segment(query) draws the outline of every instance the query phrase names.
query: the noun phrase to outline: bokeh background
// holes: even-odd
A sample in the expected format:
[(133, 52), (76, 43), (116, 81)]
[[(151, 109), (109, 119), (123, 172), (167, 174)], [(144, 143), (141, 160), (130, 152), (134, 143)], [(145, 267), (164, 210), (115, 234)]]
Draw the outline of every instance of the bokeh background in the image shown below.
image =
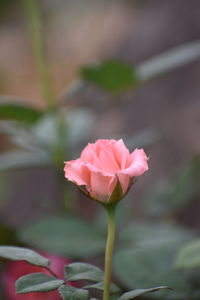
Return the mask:
[[(199, 269), (200, 265), (200, 244), (198, 237), (200, 230), (200, 205), (199, 196), (200, 162), (199, 158), (200, 148), (200, 84), (200, 2), (196, 0), (128, 0), (119, 1), (87, 0), (40, 0), (38, 4), (39, 36), (44, 44), (45, 63), (51, 77), (50, 88), (51, 97), (45, 99), (41, 91), (41, 74), (38, 70), (38, 58), (34, 46), (34, 22), (31, 27), (31, 15), (25, 1), (0, 0), (0, 151), (0, 238), (1, 244), (10, 244), (21, 245), (64, 256), (73, 260), (78, 258), (93, 262), (102, 267), (102, 241), (105, 237), (105, 221), (100, 207), (79, 194), (72, 185), (67, 183), (63, 177), (63, 161), (78, 157), (81, 150), (86, 144), (100, 138), (123, 138), (129, 148), (144, 147), (149, 156), (150, 169), (137, 183), (121, 206), (119, 217), (119, 239), (114, 261), (114, 278), (125, 290), (162, 285), (168, 285), (175, 287), (176, 291), (150, 295), (146, 298), (192, 300), (199, 299), (200, 295)], [(75, 240), (76, 233), (85, 227), (84, 236), (92, 223), (101, 233), (101, 242), (97, 232), (88, 233), (88, 240), (84, 241), (80, 236)], [(27, 120), (27, 111), (23, 112), (21, 108), (33, 107), (34, 120)], [(59, 229), (45, 240), (48, 225)], [(61, 221), (66, 222), (68, 245), (63, 242), (65, 231)], [(127, 83), (125, 78), (130, 69), (134, 75)], [(60, 230), (60, 247), (58, 240), (56, 248), (54, 239)], [(4, 261), (1, 268), (4, 273), (7, 265)], [(5, 106), (14, 105), (11, 113)], [(109, 86), (110, 76), (116, 84)], [(189, 247), (189, 254), (185, 255), (184, 247)], [(90, 251), (81, 251), (87, 244)], [(77, 232), (73, 231), (73, 224), (77, 224)], [(95, 236), (97, 242), (90, 246)], [(107, 69), (100, 67), (107, 62)]]

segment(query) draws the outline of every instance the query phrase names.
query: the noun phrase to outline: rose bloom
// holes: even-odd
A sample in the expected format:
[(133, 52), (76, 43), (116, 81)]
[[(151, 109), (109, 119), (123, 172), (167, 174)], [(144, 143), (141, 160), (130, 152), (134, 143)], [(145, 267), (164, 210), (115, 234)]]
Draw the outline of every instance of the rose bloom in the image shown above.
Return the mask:
[[(5, 295), (7, 300), (61, 300), (57, 292), (58, 291), (53, 291), (44, 293), (34, 292), (23, 294), (16, 294), (15, 287), (15, 281), (22, 276), (32, 273), (41, 272), (46, 274), (52, 276), (48, 270), (44, 268), (32, 265), (24, 261), (14, 261), (8, 263), (2, 275), (1, 279), (4, 290)], [(51, 260), (50, 267), (53, 271), (59, 278), (63, 278), (63, 272), (64, 266), (70, 263), (70, 261), (66, 259), (52, 255), (44, 255)]]
[(112, 140), (99, 139), (95, 143), (87, 145), (82, 152), (80, 158), (65, 163), (64, 171), (65, 173), (65, 177), (79, 186), (85, 186), (86, 190), (89, 194), (89, 196), (100, 202), (109, 203), (109, 200), (118, 182), (120, 183), (122, 191), (122, 198), (126, 194), (132, 183), (134, 178), (141, 175), (148, 170), (147, 157), (143, 149), (135, 149), (131, 154), (126, 147), (122, 139), (118, 140), (110, 139)]

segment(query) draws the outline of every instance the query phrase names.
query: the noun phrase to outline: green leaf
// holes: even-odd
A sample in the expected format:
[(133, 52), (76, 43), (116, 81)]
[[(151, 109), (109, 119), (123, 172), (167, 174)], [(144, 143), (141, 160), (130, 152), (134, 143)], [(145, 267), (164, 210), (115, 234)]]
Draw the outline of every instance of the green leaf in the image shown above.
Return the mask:
[(113, 266), (115, 274), (119, 279), (128, 289), (132, 289), (133, 287), (142, 288), (145, 286), (148, 288), (158, 285), (162, 286), (164, 284), (172, 287), (176, 290), (172, 298), (170, 291), (161, 291), (155, 294), (155, 297), (161, 298), (185, 300), (183, 295), (189, 296), (190, 286), (189, 281), (185, 279), (184, 274), (181, 274), (173, 268), (174, 263), (174, 259), (180, 247), (191, 239), (193, 235), (188, 232), (174, 226), (154, 225), (147, 224), (145, 225), (134, 224), (123, 231), (121, 231), (121, 242), (123, 242), (123, 248), (119, 249), (114, 256)]
[[(103, 291), (104, 287), (104, 282), (102, 281), (94, 284), (86, 285), (85, 284), (84, 288), (89, 289), (94, 289), (98, 290)], [(112, 283), (111, 284), (110, 288), (110, 292), (111, 294), (118, 293), (119, 293), (121, 289), (116, 285)]]
[(69, 255), (70, 257), (77, 258), (87, 257), (92, 255), (96, 255), (104, 251), (105, 242), (105, 238), (103, 234), (96, 228), (90, 224), (83, 221), (77, 218), (71, 216), (67, 216), (67, 218), (57, 217), (49, 218), (45, 219), (26, 227), (26, 228), (19, 232), (18, 236), (21, 241), (30, 245), (36, 248), (40, 244), (40, 249), (46, 251), (65, 255)]
[(47, 153), (43, 152), (36, 152), (24, 151), (15, 150), (4, 153), (0, 153), (0, 171), (10, 170), (15, 169), (39, 166), (44, 165), (48, 165), (51, 163)]
[(4, 246), (0, 246), (0, 257), (7, 259), (16, 260), (18, 261), (23, 260), (31, 264), (38, 266), (44, 267), (48, 267), (48, 266), (50, 262), (48, 259), (42, 256), (36, 252), (30, 249), (19, 247)]
[(96, 84), (103, 88), (113, 92), (117, 92), (121, 90), (123, 90), (135, 85), (136, 84), (138, 80), (134, 72), (134, 71), (133, 67), (128, 64), (118, 61), (112, 60), (108, 60), (99, 64), (95, 64), (95, 65), (82, 68), (81, 73), (81, 75), (84, 79)]
[(42, 112), (33, 107), (22, 104), (12, 103), (9, 96), (0, 96), (0, 119), (7, 120), (13, 120), (28, 123), (33, 123), (39, 120), (43, 114)]
[(104, 275), (103, 271), (99, 268), (93, 265), (85, 263), (72, 263), (66, 266), (65, 265), (64, 271), (65, 279), (68, 281), (89, 280), (87, 281), (97, 282), (102, 281), (104, 277)]
[(76, 290), (76, 288), (68, 285), (64, 285), (60, 286), (58, 290), (59, 294), (62, 298), (62, 299), (67, 300), (72, 298), (70, 298), (72, 295)]
[(89, 297), (89, 292), (86, 290), (82, 289), (78, 289), (74, 287), (66, 285), (62, 285), (59, 289), (59, 293), (63, 300), (87, 300)]
[(200, 267), (200, 239), (197, 239), (186, 245), (182, 248), (178, 254), (175, 262), (175, 266), (179, 268), (187, 268)]
[(158, 291), (162, 289), (170, 289), (169, 287), (165, 286), (162, 286), (153, 288), (145, 289), (137, 289), (123, 294), (118, 300), (129, 300), (137, 297), (146, 293)]
[(31, 292), (47, 292), (55, 290), (59, 288), (64, 282), (63, 280), (57, 279), (49, 276), (43, 273), (34, 273), (32, 274), (26, 275), (22, 277), (19, 278), (16, 282), (16, 290), (17, 294), (23, 294)]
[(184, 44), (174, 48), (170, 49), (165, 52), (150, 58), (143, 62), (138, 63), (134, 68), (124, 63), (117, 61), (109, 60), (95, 65), (82, 68), (81, 73), (82, 78), (94, 83), (108, 90), (113, 91), (117, 91), (122, 90), (128, 87), (135, 86), (139, 82), (145, 82), (168, 72), (173, 71), (194, 61), (200, 58), (200, 44), (199, 40), (190, 43)]
[(191, 232), (181, 227), (169, 225), (160, 224), (138, 223), (133, 223), (128, 226), (120, 231), (120, 238), (122, 243), (130, 246), (131, 247), (138, 247), (142, 248), (151, 247), (156, 247), (173, 245), (176, 250), (185, 243), (189, 241), (194, 236)]

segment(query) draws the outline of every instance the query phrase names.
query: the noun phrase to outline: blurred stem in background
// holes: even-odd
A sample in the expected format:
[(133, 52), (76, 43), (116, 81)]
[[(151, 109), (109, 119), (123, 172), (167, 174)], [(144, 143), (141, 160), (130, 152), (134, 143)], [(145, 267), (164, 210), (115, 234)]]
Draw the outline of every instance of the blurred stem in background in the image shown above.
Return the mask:
[(56, 123), (57, 131), (57, 143), (56, 147), (54, 147), (52, 155), (54, 164), (56, 168), (58, 174), (58, 178), (62, 195), (64, 203), (63, 203), (65, 211), (69, 212), (70, 213), (74, 213), (76, 209), (76, 205), (75, 196), (70, 186), (66, 181), (63, 173), (64, 163), (67, 159), (67, 154), (69, 154), (68, 143), (68, 132), (65, 120), (64, 121), (65, 115), (60, 112)]
[(56, 146), (52, 150), (51, 154), (53, 163), (56, 169), (58, 176), (60, 187), (61, 192), (62, 190), (62, 196), (64, 203), (64, 207), (66, 211), (71, 212), (75, 211), (74, 199), (70, 196), (70, 192), (68, 187), (64, 180), (63, 174), (60, 172), (63, 168), (63, 164), (66, 159), (67, 148), (68, 144), (67, 137), (67, 128), (65, 120), (65, 116), (62, 112), (58, 110), (57, 103), (56, 104), (57, 97), (54, 86), (51, 73), (46, 49), (45, 44), (45, 34), (40, 10), (38, 0), (22, 0), (27, 20), (27, 24), (29, 29), (30, 37), (32, 44), (32, 49), (35, 62), (36, 65), (43, 98), (46, 104), (47, 111), (58, 114), (58, 117), (56, 123), (58, 140)]
[(41, 15), (37, 0), (22, 0), (22, 1), (24, 7), (28, 25), (31, 39), (32, 43), (33, 54), (37, 68), (41, 89), (43, 96), (48, 108), (51, 109), (55, 106), (56, 96), (52, 79), (45, 47), (45, 40), (43, 26), (41, 18)]

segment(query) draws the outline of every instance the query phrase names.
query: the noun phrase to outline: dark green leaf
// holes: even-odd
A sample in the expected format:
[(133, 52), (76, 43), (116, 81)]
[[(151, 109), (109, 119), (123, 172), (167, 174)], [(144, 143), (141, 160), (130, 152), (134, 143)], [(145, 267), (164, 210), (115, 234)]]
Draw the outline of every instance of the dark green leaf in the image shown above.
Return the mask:
[(64, 282), (63, 280), (60, 280), (49, 276), (43, 273), (35, 273), (27, 275), (19, 278), (16, 282), (16, 290), (17, 294), (22, 294), (32, 292), (47, 292), (58, 289)]
[(175, 266), (178, 267), (187, 268), (200, 267), (200, 239), (197, 239), (186, 245), (182, 248), (178, 254), (178, 255), (175, 262)]
[(94, 282), (98, 282), (103, 280), (104, 275), (103, 271), (99, 268), (93, 265), (85, 263), (72, 263), (66, 266), (65, 266), (64, 270), (65, 278), (67, 281), (71, 281), (86, 280)]
[(16, 260), (18, 261), (21, 260), (27, 261), (29, 263), (38, 266), (44, 267), (48, 267), (49, 263), (49, 260), (36, 252), (32, 250), (25, 248), (19, 247), (1, 246), (0, 247), (0, 257), (7, 259)]
[(92, 255), (96, 255), (104, 251), (105, 242), (105, 238), (103, 234), (96, 228), (85, 222), (77, 218), (71, 216), (67, 216), (67, 218), (56, 217), (43, 220), (27, 227), (18, 234), (20, 240), (34, 247), (38, 247), (39, 244), (41, 249), (48, 252), (52, 252), (65, 255), (69, 255), (74, 258), (81, 257), (87, 257)]
[(199, 40), (193, 42), (176, 47), (140, 63), (134, 68), (122, 62), (109, 60), (97, 65), (85, 67), (81, 70), (81, 74), (83, 78), (100, 86), (111, 91), (118, 91), (127, 87), (134, 86), (139, 82), (145, 82), (170, 71), (173, 71), (196, 60), (200, 57), (200, 44)]
[(13, 229), (9, 228), (6, 226), (2, 224), (0, 224), (0, 243), (5, 245), (12, 244), (16, 243), (15, 236), (15, 231)]
[(59, 289), (59, 293), (63, 300), (87, 300), (89, 297), (89, 292), (86, 290), (82, 289), (78, 289), (74, 287), (66, 285), (62, 285)]
[(118, 294), (112, 294), (114, 295), (110, 295), (110, 300), (118, 300), (119, 296)]
[(101, 63), (102, 64), (97, 64), (95, 65), (82, 68), (81, 73), (81, 75), (84, 79), (96, 84), (103, 88), (113, 92), (115, 92), (126, 89), (136, 84), (138, 80), (135, 75), (133, 67), (128, 64), (119, 61), (109, 60)]
[[(89, 289), (94, 289), (98, 290), (103, 291), (104, 287), (104, 282), (102, 281), (97, 283), (84, 286), (84, 288)], [(120, 288), (116, 285), (112, 283), (111, 282), (110, 292), (111, 294), (118, 293), (120, 292)]]
[(162, 286), (153, 288), (145, 289), (137, 289), (123, 294), (118, 300), (129, 300), (137, 297), (146, 293), (158, 291), (162, 289), (170, 289), (170, 288), (165, 286)]
[(12, 120), (19, 121), (27, 123), (32, 123), (37, 121), (43, 114), (43, 113), (35, 108), (28, 106), (24, 104), (19, 104), (10, 102), (9, 96), (0, 96), (0, 119), (7, 120)]

